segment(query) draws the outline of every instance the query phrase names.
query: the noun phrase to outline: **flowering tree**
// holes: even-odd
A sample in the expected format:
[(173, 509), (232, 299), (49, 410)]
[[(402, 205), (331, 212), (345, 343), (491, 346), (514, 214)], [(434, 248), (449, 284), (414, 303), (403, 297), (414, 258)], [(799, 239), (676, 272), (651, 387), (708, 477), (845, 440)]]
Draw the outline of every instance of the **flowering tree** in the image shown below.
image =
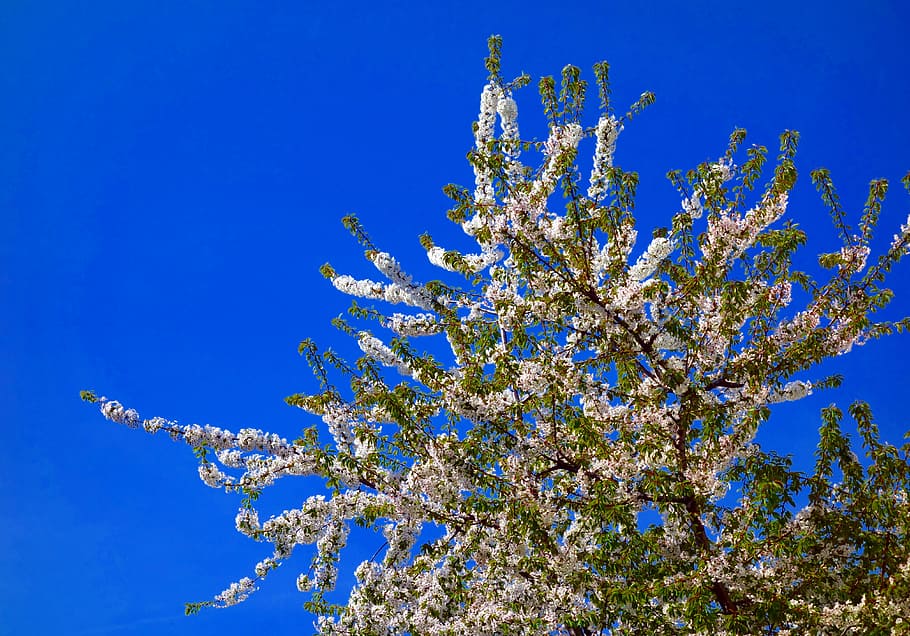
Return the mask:
[[(824, 169), (811, 173), (844, 244), (821, 257), (822, 281), (794, 268), (792, 259), (806, 235), (784, 216), (793, 182), (797, 133), (786, 131), (768, 184), (758, 187), (768, 151), (755, 145), (735, 164), (745, 131), (735, 130), (721, 159), (669, 177), (681, 192), (681, 209), (639, 249), (633, 214), (637, 175), (612, 165), (614, 146), (623, 126), (654, 99), (648, 92), (621, 118), (610, 108), (607, 64), (594, 66), (601, 110), (593, 128), (581, 124), (587, 85), (575, 67), (564, 68), (560, 90), (549, 76), (539, 82), (549, 130), (546, 142), (525, 141), (519, 135), (513, 91), (529, 83), (525, 75), (507, 84), (500, 75), (500, 39), (493, 37), (470, 160), (476, 178), (473, 192), (450, 184), (445, 190), (455, 203), (448, 216), (478, 243), (476, 254), (444, 249), (427, 236), (421, 238), (431, 264), (464, 277), (460, 286), (413, 280), (392, 256), (375, 247), (354, 217), (344, 220), (385, 280), (357, 280), (325, 266), (323, 272), (340, 292), (377, 302), (377, 307), (351, 304), (352, 319), (335, 323), (358, 342), (364, 356), (352, 363), (305, 340), (300, 346), (322, 387), (315, 395), (292, 395), (287, 401), (321, 418), (332, 437), (328, 446), (315, 425), (293, 442), (252, 428), (236, 432), (140, 416), (113, 400), (84, 392), (110, 421), (165, 432), (195, 448), (205, 484), (244, 496), (235, 524), (240, 533), (274, 545), (274, 554), (211, 601), (187, 605), (187, 612), (240, 602), (299, 545), (316, 544), (312, 565), (298, 580), (321, 634), (689, 634), (910, 633), (910, 444), (898, 448), (880, 439), (867, 404), (850, 405), (866, 459), (856, 457), (836, 405), (823, 410), (814, 473), (796, 472), (789, 459), (752, 442), (774, 404), (838, 385), (839, 377), (814, 378), (816, 364), (868, 340), (910, 327), (910, 321), (878, 322), (872, 318), (892, 299), (884, 278), (910, 247), (910, 220), (882, 255), (870, 261), (870, 243), (888, 183), (874, 180), (857, 226), (852, 228)], [(356, 569), (357, 584), (342, 607), (328, 602), (351, 523), (382, 532), (383, 546)], [(315, 475), (324, 478), (327, 491), (264, 521), (254, 504), (261, 491), (281, 477)], [(585, 184), (575, 161), (580, 144), (593, 136), (593, 168)], [(450, 353), (434, 356), (416, 347), (419, 336), (446, 342)], [(541, 158), (536, 168), (521, 161), (529, 155)]]

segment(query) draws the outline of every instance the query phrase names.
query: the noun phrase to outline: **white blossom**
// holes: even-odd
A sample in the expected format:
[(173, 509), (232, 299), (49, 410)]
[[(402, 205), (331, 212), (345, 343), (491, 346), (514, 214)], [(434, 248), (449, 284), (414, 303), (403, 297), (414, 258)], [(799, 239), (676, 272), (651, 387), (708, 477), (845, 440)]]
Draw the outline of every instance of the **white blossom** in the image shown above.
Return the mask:
[[(910, 588), (909, 508), (906, 454), (881, 439), (862, 403), (850, 406), (867, 456), (861, 460), (838, 428), (836, 409), (826, 409), (814, 475), (797, 471), (786, 460), (758, 444), (760, 429), (776, 403), (806, 399), (833, 382), (810, 379), (820, 363), (901, 325), (872, 321), (887, 295), (879, 283), (910, 245), (910, 219), (868, 275), (857, 281), (871, 254), (867, 231), (827, 257), (831, 277), (817, 281), (791, 267), (793, 260), (769, 229), (787, 210), (789, 184), (777, 174), (754, 206), (725, 185), (738, 175), (731, 156), (700, 169), (667, 235), (655, 237), (632, 263), (637, 234), (628, 201), (606, 202), (609, 180), (621, 121), (606, 112), (588, 130), (567, 111), (552, 119), (537, 170), (519, 164), (518, 111), (511, 89), (494, 74), (482, 92), (471, 157), (476, 188), (462, 197), (456, 215), (477, 246), (465, 252), (429, 245), (426, 256), (435, 267), (464, 274), (463, 286), (416, 282), (391, 254), (370, 247), (366, 256), (383, 278), (376, 281), (327, 272), (335, 289), (358, 298), (417, 308), (389, 314), (387, 304), (351, 312), (388, 333), (345, 326), (364, 356), (353, 362), (303, 349), (317, 374), (317, 393), (290, 396), (307, 427), (297, 440), (253, 427), (228, 429), (161, 418), (144, 419), (116, 401), (83, 393), (110, 421), (168, 435), (194, 449), (203, 483), (243, 497), (234, 522), (237, 532), (270, 546), (271, 553), (207, 604), (224, 607), (246, 600), (260, 581), (290, 558), (309, 558), (295, 586), (313, 599), (341, 599), (340, 611), (315, 618), (321, 636), (358, 634), (495, 635), (584, 634), (901, 633), (910, 611), (905, 592)], [(289, 476), (307, 476), (306, 494), (267, 517), (257, 501), (261, 491)], [(365, 541), (373, 555), (357, 567), (347, 598), (336, 596), (348, 541)], [(586, 135), (595, 137), (588, 195), (577, 190), (578, 165), (568, 166)], [(423, 336), (421, 351), (387, 333), (403, 338)], [(578, 97), (583, 89), (567, 80), (565, 95)], [(570, 200), (555, 202), (560, 183)]]
[(655, 237), (633, 267), (629, 271), (629, 275), (633, 280), (642, 281), (653, 273), (664, 259), (670, 254), (673, 248), (672, 244), (667, 238), (661, 237)]
[(380, 340), (367, 332), (363, 331), (358, 334), (358, 344), (362, 351), (368, 356), (384, 365), (395, 368), (404, 375), (411, 375), (412, 373), (409, 367), (403, 362), (401, 358)]
[(774, 402), (796, 401), (812, 394), (812, 386), (810, 382), (797, 381), (793, 381), (788, 383), (783, 387), (773, 393), (769, 401)]
[(488, 155), (487, 145), (492, 138), (495, 128), (497, 106), (502, 94), (502, 89), (493, 84), (488, 84), (481, 93), (480, 112), (475, 133), (475, 144), (478, 155), (474, 165), (475, 179), (475, 190), (474, 199), (478, 204), (487, 205), (492, 205), (494, 201), (493, 179), (494, 175), (491, 169), (484, 165)]
[(225, 590), (216, 596), (215, 600), (223, 604), (224, 607), (235, 605), (245, 600), (256, 588), (253, 581), (249, 577), (245, 577), (236, 582), (231, 584), (229, 588)]
[(104, 398), (100, 398), (102, 414), (108, 419), (116, 423), (124, 424), (132, 428), (138, 426), (140, 419), (137, 411), (133, 409), (125, 409), (117, 400), (109, 401)]
[(385, 325), (399, 336), (420, 336), (433, 335), (441, 331), (441, 326), (434, 314), (423, 313), (415, 315), (393, 314), (387, 318)]
[(596, 144), (594, 158), (594, 162), (589, 181), (588, 197), (593, 200), (598, 200), (604, 195), (607, 185), (607, 169), (612, 167), (617, 138), (622, 129), (622, 125), (612, 116), (602, 115), (599, 120), (595, 132)]
[(866, 261), (871, 250), (867, 245), (854, 245), (842, 247), (840, 251), (841, 263), (840, 267), (851, 272), (860, 272), (866, 267)]

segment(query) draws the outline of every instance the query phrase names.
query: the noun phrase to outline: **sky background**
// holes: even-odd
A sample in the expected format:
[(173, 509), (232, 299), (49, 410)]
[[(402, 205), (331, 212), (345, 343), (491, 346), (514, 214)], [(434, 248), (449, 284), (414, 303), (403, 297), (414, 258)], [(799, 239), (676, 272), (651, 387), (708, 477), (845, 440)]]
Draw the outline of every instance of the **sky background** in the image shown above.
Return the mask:
[[(870, 178), (889, 177), (893, 187), (881, 220), (880, 248), (906, 219), (910, 200), (897, 181), (910, 168), (909, 11), (905, 2), (730, 2), (325, 2), (92, 2), (0, 2), (0, 585), (0, 636), (28, 634), (107, 635), (186, 634), (311, 633), (311, 620), (292, 581), (310, 564), (305, 550), (272, 575), (245, 605), (184, 618), (183, 603), (211, 598), (270, 552), (232, 529), (238, 500), (201, 484), (190, 448), (111, 424), (77, 397), (82, 388), (117, 399), (141, 413), (231, 428), (260, 427), (293, 439), (313, 418), (284, 404), (285, 395), (316, 388), (295, 346), (305, 336), (344, 352), (356, 351), (328, 323), (349, 304), (316, 270), (328, 260), (340, 271), (366, 274), (360, 248), (339, 224), (342, 215), (356, 211), (379, 246), (395, 254), (415, 273), (429, 272), (416, 236), (427, 230), (444, 245), (468, 247), (461, 231), (446, 220), (442, 185), (474, 181), (464, 155), (472, 144), (488, 34), (503, 34), (506, 76), (556, 74), (569, 62), (585, 70), (602, 58), (611, 62), (615, 105), (622, 113), (645, 89), (655, 91), (658, 102), (622, 132), (616, 163), (641, 173), (639, 233), (667, 223), (680, 201), (663, 174), (720, 156), (735, 125), (749, 129), (749, 142), (774, 147), (786, 127), (801, 131), (800, 179), (789, 210), (811, 234), (805, 256), (839, 247), (808, 177), (809, 169), (828, 166), (849, 212), (858, 216)], [(871, 403), (885, 436), (896, 442), (907, 428), (906, 373), (910, 336), (898, 336), (860, 348), (825, 367), (846, 374), (844, 387), (777, 409), (760, 440), (809, 464), (823, 405), (863, 397)], [(298, 504), (319, 485), (302, 479), (265, 492), (264, 516)], [(544, 130), (534, 86), (518, 94), (522, 131), (531, 135)], [(910, 263), (900, 266), (890, 282), (898, 295), (887, 315), (896, 318), (910, 312)], [(355, 534), (348, 561), (355, 564), (382, 544), (376, 538)]]

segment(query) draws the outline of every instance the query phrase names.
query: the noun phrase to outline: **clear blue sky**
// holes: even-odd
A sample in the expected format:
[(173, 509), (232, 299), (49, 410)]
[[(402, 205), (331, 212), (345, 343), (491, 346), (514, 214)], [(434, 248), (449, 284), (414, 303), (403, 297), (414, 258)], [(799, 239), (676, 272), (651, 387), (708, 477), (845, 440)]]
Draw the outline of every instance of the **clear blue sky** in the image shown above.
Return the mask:
[[(658, 102), (622, 134), (616, 161), (642, 174), (640, 228), (645, 235), (677, 209), (678, 199), (663, 174), (719, 155), (733, 126), (747, 127), (751, 142), (773, 146), (783, 128), (801, 130), (800, 180), (790, 211), (811, 232), (815, 251), (835, 247), (825, 211), (808, 182), (809, 169), (828, 166), (850, 211), (858, 212), (872, 177), (893, 180), (880, 231), (884, 243), (907, 216), (910, 200), (896, 181), (910, 168), (908, 5), (898, 1), (837, 2), (688, 2), (285, 2), (7, 1), (0, 5), (0, 504), (0, 636), (28, 634), (107, 635), (309, 633), (311, 623), (292, 581), (309, 563), (304, 553), (274, 574), (244, 606), (183, 618), (183, 602), (210, 598), (269, 552), (232, 530), (237, 501), (200, 483), (189, 448), (112, 425), (77, 398), (84, 387), (118, 399), (143, 413), (235, 428), (256, 425), (292, 438), (311, 420), (282, 402), (285, 395), (315, 388), (295, 346), (304, 336), (349, 351), (327, 322), (348, 304), (316, 271), (328, 259), (341, 271), (364, 272), (359, 249), (338, 223), (343, 213), (358, 212), (377, 243), (420, 272), (425, 261), (416, 238), (424, 230), (441, 239), (462, 234), (445, 220), (444, 183), (473, 181), (465, 156), (485, 74), (482, 64), (488, 34), (503, 34), (506, 74), (557, 74), (566, 62), (588, 70), (596, 60), (610, 60), (618, 108), (651, 89)], [(898, 336), (856, 350), (828, 367), (847, 373), (845, 387), (776, 411), (761, 440), (806, 461), (811, 458), (821, 406), (862, 396), (871, 402), (885, 435), (896, 441), (908, 426), (905, 380), (910, 338)], [(294, 506), (317, 484), (288, 482), (264, 497), (266, 514)], [(893, 318), (910, 311), (910, 262), (895, 273)], [(541, 128), (535, 91), (530, 87), (519, 96), (523, 129)], [(352, 561), (379, 543), (356, 535)]]

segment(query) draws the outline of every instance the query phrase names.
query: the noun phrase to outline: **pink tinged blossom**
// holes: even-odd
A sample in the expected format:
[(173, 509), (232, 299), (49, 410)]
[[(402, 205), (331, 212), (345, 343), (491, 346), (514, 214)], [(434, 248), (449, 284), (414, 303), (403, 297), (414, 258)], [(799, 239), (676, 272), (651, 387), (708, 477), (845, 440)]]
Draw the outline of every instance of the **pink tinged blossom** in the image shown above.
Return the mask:
[(721, 309), (721, 297), (717, 294), (701, 296), (697, 301), (699, 311), (697, 326), (700, 343), (695, 353), (696, 357), (701, 364), (709, 368), (714, 366), (722, 360), (727, 351), (728, 339), (721, 331), (724, 315)]
[(745, 250), (752, 246), (760, 233), (784, 214), (787, 204), (787, 193), (782, 193), (774, 197), (766, 197), (760, 204), (749, 210), (741, 217), (730, 210), (725, 210), (708, 220), (708, 230), (701, 246), (706, 262), (725, 263), (740, 256)]
[(866, 337), (861, 328), (852, 323), (840, 321), (834, 328), (829, 330), (827, 344), (829, 349), (833, 355), (842, 355), (851, 351), (854, 345), (863, 345)]
[(821, 321), (822, 311), (818, 304), (814, 304), (806, 310), (797, 313), (792, 319), (781, 321), (774, 333), (772, 337), (776, 345), (780, 347), (785, 347), (804, 338), (815, 329), (817, 328)]
[[(241, 450), (248, 451), (263, 451), (273, 454), (282, 454), (295, 448), (277, 434), (264, 432), (258, 429), (248, 428), (244, 428), (239, 431), (236, 438), (236, 444)], [(233, 445), (234, 441), (230, 436), (230, 432), (224, 431), (227, 435), (225, 441), (218, 446)], [(215, 431), (220, 431), (220, 429), (211, 428)]]
[(516, 385), (520, 390), (535, 394), (542, 394), (552, 381), (548, 376), (546, 368), (539, 361), (533, 360), (521, 360), (519, 364), (519, 373), (516, 379)]
[(538, 224), (545, 238), (552, 243), (568, 241), (574, 239), (575, 235), (575, 229), (570, 221), (564, 216), (553, 215), (551, 216), (544, 216), (539, 219)]
[(788, 281), (782, 281), (769, 288), (768, 295), (770, 302), (780, 308), (786, 307), (792, 302), (792, 284)]
[(841, 262), (839, 266), (840, 268), (849, 272), (856, 273), (861, 271), (865, 268), (870, 249), (868, 245), (859, 245), (843, 246), (840, 251)]

